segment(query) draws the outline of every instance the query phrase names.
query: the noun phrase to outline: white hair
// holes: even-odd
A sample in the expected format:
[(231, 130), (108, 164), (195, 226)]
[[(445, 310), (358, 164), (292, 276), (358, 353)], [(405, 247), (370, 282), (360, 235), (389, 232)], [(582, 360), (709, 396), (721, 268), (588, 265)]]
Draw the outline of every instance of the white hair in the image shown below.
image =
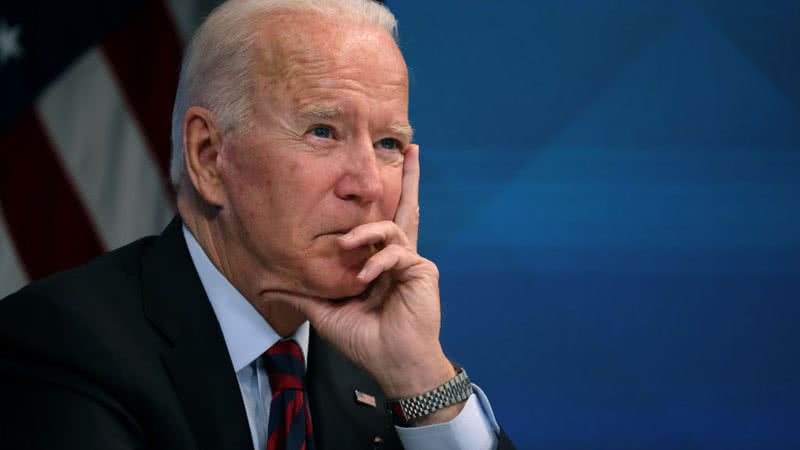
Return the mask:
[(255, 82), (249, 69), (255, 59), (254, 45), (257, 33), (256, 24), (266, 16), (279, 11), (289, 11), (314, 12), (322, 15), (376, 26), (384, 29), (397, 39), (397, 21), (391, 12), (384, 6), (372, 0), (231, 0), (216, 8), (197, 30), (184, 56), (172, 116), (172, 154), (170, 176), (173, 184), (178, 191), (187, 173), (183, 153), (183, 119), (190, 106), (203, 106), (214, 114), (223, 133), (238, 127), (245, 131), (250, 126), (253, 103), (251, 98)]

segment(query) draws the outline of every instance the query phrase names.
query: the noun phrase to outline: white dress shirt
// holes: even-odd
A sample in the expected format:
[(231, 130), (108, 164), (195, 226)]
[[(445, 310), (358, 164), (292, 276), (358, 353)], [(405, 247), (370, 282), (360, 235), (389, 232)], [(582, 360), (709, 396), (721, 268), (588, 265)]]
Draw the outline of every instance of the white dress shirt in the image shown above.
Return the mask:
[[(222, 330), (245, 406), (254, 447), (258, 449), (266, 448), (271, 398), (271, 389), (266, 371), (259, 356), (267, 350), (281, 338), (258, 312), (218, 270), (209, 259), (189, 230), (184, 225), (183, 232), (193, 262)], [(435, 449), (440, 450), (490, 450), (496, 448), (499, 428), (487, 398), (478, 387), (474, 385), (475, 391), (458, 416), (447, 423), (418, 427), (395, 427), (405, 450)], [(292, 337), (300, 346), (307, 364), (310, 324), (306, 321), (298, 329)]]

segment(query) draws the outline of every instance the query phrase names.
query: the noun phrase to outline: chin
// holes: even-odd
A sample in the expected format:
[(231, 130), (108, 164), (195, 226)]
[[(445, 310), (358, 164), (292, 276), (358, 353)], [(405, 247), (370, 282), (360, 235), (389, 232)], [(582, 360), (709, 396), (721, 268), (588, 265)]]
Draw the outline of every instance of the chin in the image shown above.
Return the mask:
[(343, 300), (360, 295), (365, 291), (368, 285), (356, 279), (357, 271), (349, 270), (345, 268), (339, 268), (338, 274), (329, 272), (321, 276), (315, 277), (311, 281), (312, 288), (317, 294), (317, 296), (334, 300)]
[(340, 287), (333, 289), (328, 297), (325, 297), (335, 302), (343, 302), (347, 301), (364, 293), (368, 286), (361, 284), (357, 285), (359, 286)]
[(316, 260), (312, 265), (306, 268), (306, 286), (312, 291), (313, 295), (334, 300), (339, 299), (345, 299), (361, 295), (369, 286), (356, 278), (367, 260), (374, 250), (364, 248), (356, 251), (338, 252), (338, 254)]

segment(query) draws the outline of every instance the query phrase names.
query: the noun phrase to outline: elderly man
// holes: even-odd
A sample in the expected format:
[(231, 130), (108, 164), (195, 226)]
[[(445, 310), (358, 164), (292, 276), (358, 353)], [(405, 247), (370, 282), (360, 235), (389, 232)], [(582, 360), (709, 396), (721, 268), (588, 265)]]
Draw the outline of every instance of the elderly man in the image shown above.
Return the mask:
[(33, 284), (0, 302), (0, 375), (3, 402), (1, 448), (339, 449), (512, 448), (494, 420), (486, 398), (446, 357), (439, 342), (440, 314), (437, 267), (417, 253), (419, 159), (408, 118), (408, 71), (394, 39), (396, 23), (389, 10), (368, 0), (239, 0), (222, 5), (203, 23), (186, 54), (173, 116), (173, 177), (180, 216), (160, 236), (136, 241), (85, 266)]

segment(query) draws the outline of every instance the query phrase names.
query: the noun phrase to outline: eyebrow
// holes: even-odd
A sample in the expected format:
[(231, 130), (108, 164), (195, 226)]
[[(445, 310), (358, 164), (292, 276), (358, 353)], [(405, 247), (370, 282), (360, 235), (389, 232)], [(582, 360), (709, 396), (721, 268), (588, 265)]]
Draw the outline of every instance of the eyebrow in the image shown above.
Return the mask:
[(342, 108), (315, 104), (309, 104), (300, 109), (299, 114), (302, 117), (314, 120), (315, 119), (332, 119), (339, 116), (343, 113)]
[(409, 142), (413, 142), (413, 137), (414, 131), (411, 125), (405, 124), (393, 124), (388, 128), (394, 133), (403, 136)]

